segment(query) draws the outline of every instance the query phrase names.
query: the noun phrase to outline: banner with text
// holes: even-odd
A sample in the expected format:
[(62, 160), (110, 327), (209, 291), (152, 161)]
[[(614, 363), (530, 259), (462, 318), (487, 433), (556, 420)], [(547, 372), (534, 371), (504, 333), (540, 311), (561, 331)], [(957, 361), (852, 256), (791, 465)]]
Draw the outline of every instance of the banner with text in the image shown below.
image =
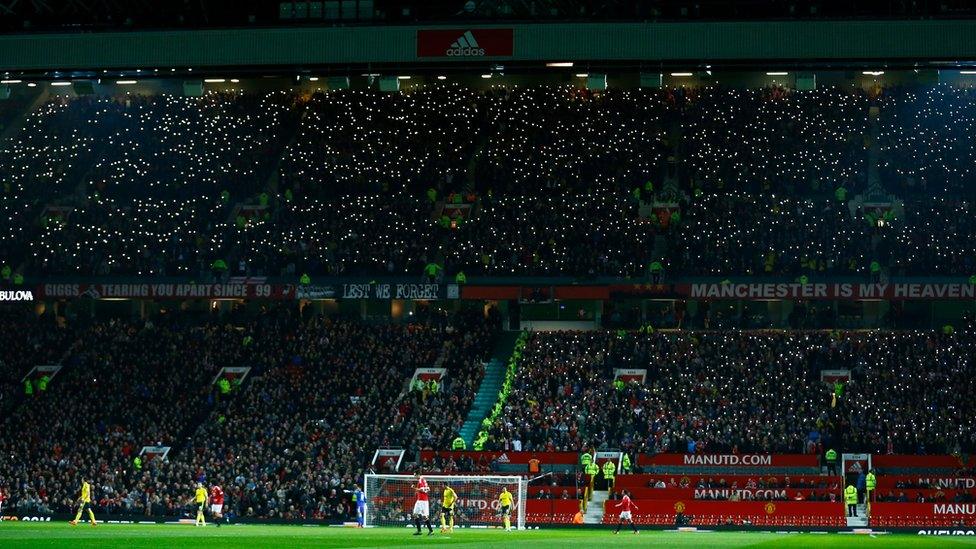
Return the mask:
[(752, 454), (657, 454), (655, 455), (641, 455), (638, 461), (640, 466), (677, 466), (700, 467), (706, 466), (713, 467), (819, 467), (817, 455), (795, 454), (778, 454), (774, 455)]
[(715, 284), (695, 284), (677, 287), (677, 293), (693, 299), (825, 299), (858, 300), (873, 299), (896, 300), (923, 299), (976, 299), (976, 285), (961, 283), (889, 283), (867, 284), (845, 283), (771, 283), (725, 284)]
[(950, 518), (968, 521), (976, 519), (976, 503), (884, 503), (879, 502), (871, 504), (871, 519), (886, 517), (901, 518), (909, 517), (920, 518)]
[(354, 283), (354, 284), (341, 284), (341, 291), (337, 297), (344, 299), (374, 299), (421, 300), (436, 300), (445, 298), (446, 293), (442, 284), (430, 283)]
[(126, 299), (138, 298), (161, 299), (294, 299), (296, 289), (291, 285), (242, 283), (216, 284), (168, 283), (115, 283), (101, 284), (67, 283), (61, 284), (54, 283), (38, 285), (35, 296), (39, 298), (59, 298)]
[(728, 500), (735, 497), (743, 501), (755, 500), (759, 501), (778, 500), (808, 500), (814, 497), (833, 495), (837, 502), (841, 494), (839, 487), (835, 490), (804, 488), (664, 488), (637, 487), (627, 489), (633, 499), (662, 500), (682, 500), (686, 499), (707, 500)]
[(739, 488), (753, 487), (758, 488), (808, 488), (827, 489), (841, 487), (841, 478), (837, 476), (807, 475), (725, 474), (682, 475), (673, 474), (633, 474), (619, 477), (615, 484), (619, 488), (655, 486), (659, 481), (669, 488), (694, 488), (701, 482), (720, 483), (724, 481), (727, 486), (734, 485)]

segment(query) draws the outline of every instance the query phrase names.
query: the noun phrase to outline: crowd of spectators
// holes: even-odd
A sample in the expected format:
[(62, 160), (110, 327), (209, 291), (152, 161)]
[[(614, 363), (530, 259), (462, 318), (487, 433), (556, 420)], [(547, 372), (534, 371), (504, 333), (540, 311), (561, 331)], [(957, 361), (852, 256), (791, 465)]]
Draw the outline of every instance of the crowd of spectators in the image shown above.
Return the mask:
[[(877, 453), (956, 453), (976, 448), (973, 401), (957, 390), (973, 372), (974, 335), (968, 330), (950, 334), (929, 332), (803, 332), (769, 333), (729, 332), (631, 333), (612, 331), (535, 333), (526, 345), (515, 382), (503, 414), (490, 429), (486, 449), (506, 449), (579, 451), (591, 446), (647, 452), (717, 453), (730, 452), (815, 453), (831, 445)], [(850, 369), (853, 377), (837, 397), (834, 386), (820, 381), (821, 369)], [(645, 383), (615, 381), (614, 369), (645, 369)]]
[[(818, 273), (867, 274), (872, 262), (893, 274), (973, 275), (972, 205), (966, 192), (972, 182), (971, 91), (945, 86), (875, 91), (830, 87), (807, 91), (715, 87), (594, 92), (568, 87), (491, 88), (482, 92), (453, 86), (432, 86), (394, 95), (361, 90), (320, 93), (209, 93), (201, 98), (141, 97), (52, 99), (31, 112), (23, 128), (0, 151), (4, 198), (0, 203), (0, 258), (29, 277), (47, 274), (106, 274), (210, 276), (215, 261), (248, 275), (339, 274), (420, 274), (428, 263), (476, 275), (644, 276), (656, 260), (668, 275), (810, 275)], [(882, 213), (847, 207), (850, 199), (872, 192), (874, 182), (903, 201)], [(448, 216), (441, 208), (452, 195), (463, 196), (464, 214)], [(877, 155), (878, 177), (870, 177), (872, 155)]]
[[(140, 321), (97, 321), (75, 327), (78, 340), (46, 391), (23, 396), (17, 407), (3, 417), (0, 453), (16, 457), (0, 462), (0, 486), (10, 499), (7, 504), (22, 511), (65, 512), (72, 508), (82, 475), (91, 475), (99, 508), (105, 512), (157, 516), (181, 515), (197, 481), (222, 484), (227, 492), (229, 513), (234, 516), (317, 519), (349, 518), (351, 500), (347, 492), (362, 476), (376, 447), (405, 445), (410, 451), (445, 446), (456, 436), (483, 376), (483, 363), (499, 325), (497, 314), (473, 310), (451, 315), (432, 313), (411, 324), (374, 324), (306, 315), (290, 307), (273, 307), (258, 313), (240, 313), (226, 318), (194, 313), (171, 313)], [(436, 390), (409, 391), (408, 383), (416, 368), (436, 365), (448, 371)], [(212, 383), (222, 367), (248, 365), (252, 370), (238, 390), (221, 394)], [(170, 446), (169, 458), (136, 460), (144, 446)], [(41, 326), (31, 345), (73, 339)], [(4, 353), (3, 364), (14, 358)]]

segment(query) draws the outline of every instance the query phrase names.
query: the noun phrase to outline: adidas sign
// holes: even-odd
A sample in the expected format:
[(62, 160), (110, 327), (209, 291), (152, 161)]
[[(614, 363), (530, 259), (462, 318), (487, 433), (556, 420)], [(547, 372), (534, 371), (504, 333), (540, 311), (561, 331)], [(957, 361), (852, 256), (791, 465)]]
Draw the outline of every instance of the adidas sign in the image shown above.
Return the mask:
[(471, 31), (465, 31), (459, 38), (452, 43), (446, 51), (446, 56), (459, 57), (472, 57), (485, 55), (485, 50), (479, 47), (478, 43)]
[(510, 463), (510, 459), (505, 452), (496, 459), (500, 463)]

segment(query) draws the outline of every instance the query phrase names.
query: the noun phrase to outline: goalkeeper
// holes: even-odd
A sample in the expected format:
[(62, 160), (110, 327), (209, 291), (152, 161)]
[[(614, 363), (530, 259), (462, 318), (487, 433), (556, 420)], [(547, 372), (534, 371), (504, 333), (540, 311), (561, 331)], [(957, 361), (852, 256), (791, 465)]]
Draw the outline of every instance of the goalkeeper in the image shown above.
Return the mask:
[(441, 529), (441, 533), (453, 532), (455, 523), (454, 512), (454, 508), (457, 497), (453, 489), (449, 486), (445, 486), (442, 498), (442, 505), (440, 517)]
[(498, 498), (498, 502), (503, 520), (505, 531), (511, 531), (510, 516), (512, 505), (512, 495), (504, 485)]

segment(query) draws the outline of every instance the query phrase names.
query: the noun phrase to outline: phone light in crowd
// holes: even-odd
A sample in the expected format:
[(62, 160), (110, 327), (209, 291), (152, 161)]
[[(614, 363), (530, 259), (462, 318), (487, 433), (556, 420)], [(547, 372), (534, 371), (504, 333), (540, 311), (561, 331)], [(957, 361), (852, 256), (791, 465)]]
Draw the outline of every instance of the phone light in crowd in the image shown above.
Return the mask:
[(481, 78), (485, 79), (489, 79), (493, 77), (492, 76), (490, 73), (486, 73), (481, 75)]
[(588, 78), (590, 74), (586, 73), (578, 73), (574, 75), (578, 78)]
[(448, 78), (444, 75), (439, 75), (435, 78), (437, 78), (437, 80), (445, 80)]
[(206, 83), (222, 83), (226, 82), (226, 80), (222, 78), (211, 78), (203, 80)]
[(118, 85), (133, 85), (137, 84), (137, 80), (117, 80), (116, 83)]
[(548, 67), (573, 67), (575, 63), (571, 62), (547, 62), (546, 65)]
[(766, 72), (767, 77), (768, 76), (786, 76), (790, 73), (786, 72)]
[(71, 85), (71, 82), (63, 81), (54, 81), (56, 82), (51, 82), (51, 86), (67, 86)]
[(4, 80), (0, 81), (0, 83), (5, 84), (18, 84), (22, 82), (22, 80), (16, 79), (12, 80)]
[(308, 80), (314, 82), (319, 80), (319, 77), (311, 76), (313, 77), (308, 77)]
[(693, 76), (693, 73), (689, 72), (673, 72), (669, 74), (673, 77), (689, 77)]
[(401, 75), (396, 77), (400, 80), (410, 80), (411, 78), (411, 76), (407, 75)]
[(234, 78), (229, 81), (232, 83), (239, 83), (240, 81), (239, 79), (235, 78)]
[(36, 87), (37, 85), (37, 84), (33, 82), (30, 82), (26, 85), (29, 87)]
[(884, 74), (884, 71), (862, 71), (862, 74), (868, 76), (880, 76)]

